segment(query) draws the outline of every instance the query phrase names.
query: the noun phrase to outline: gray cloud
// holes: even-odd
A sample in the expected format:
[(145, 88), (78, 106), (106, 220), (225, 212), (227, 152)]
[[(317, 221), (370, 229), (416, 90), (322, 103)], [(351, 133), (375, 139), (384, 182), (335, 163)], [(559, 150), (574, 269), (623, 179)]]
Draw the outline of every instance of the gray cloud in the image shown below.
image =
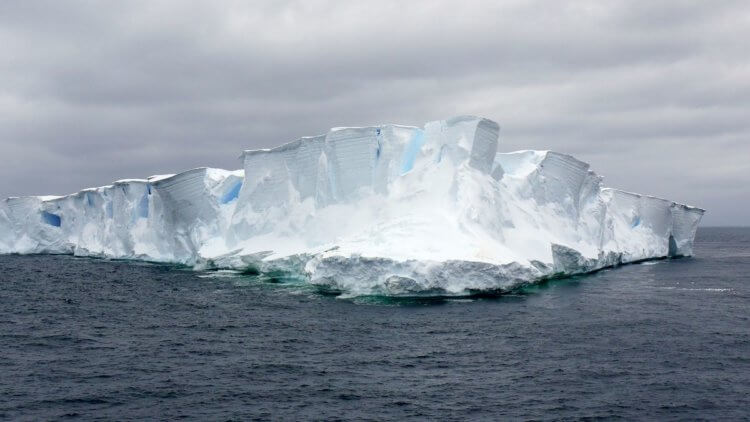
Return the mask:
[(662, 196), (707, 208), (706, 224), (750, 224), (750, 120), (750, 24), (750, 8), (745, 1), (477, 2), (329, 2), (319, 1), (219, 2), (136, 1), (114, 3), (25, 1), (0, 3), (0, 196), (72, 192), (121, 178), (180, 171), (200, 165), (238, 169), (241, 149), (273, 146), (300, 136), (322, 133), (332, 126), (390, 123), (415, 124), (459, 114), (478, 114), (501, 122), (503, 150), (538, 148), (569, 152), (589, 162), (612, 186)]

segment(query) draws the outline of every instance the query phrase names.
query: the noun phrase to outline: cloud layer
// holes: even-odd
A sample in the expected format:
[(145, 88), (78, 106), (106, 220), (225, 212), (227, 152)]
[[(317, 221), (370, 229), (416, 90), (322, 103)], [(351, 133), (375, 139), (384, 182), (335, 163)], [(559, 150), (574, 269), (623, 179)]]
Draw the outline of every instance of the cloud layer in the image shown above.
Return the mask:
[(238, 154), (243, 149), (274, 146), (304, 135), (320, 134), (330, 127), (387, 123), (416, 124), (460, 114), (476, 114), (494, 119), (502, 125), (501, 150), (550, 149), (570, 153), (592, 164), (610, 186), (661, 196), (707, 208), (706, 224), (750, 225), (750, 51), (750, 5), (744, 1), (672, 1), (478, 2), (318, 2), (314, 1), (224, 2), (25, 2), (0, 2), (0, 195), (61, 194), (123, 178), (175, 172), (199, 166), (239, 168)]

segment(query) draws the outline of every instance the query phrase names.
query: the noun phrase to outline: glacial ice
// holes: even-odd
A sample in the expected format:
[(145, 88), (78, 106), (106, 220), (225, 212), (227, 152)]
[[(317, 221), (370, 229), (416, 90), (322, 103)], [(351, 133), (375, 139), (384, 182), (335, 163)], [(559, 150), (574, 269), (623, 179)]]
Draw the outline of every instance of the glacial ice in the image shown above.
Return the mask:
[(553, 276), (583, 273), (640, 260), (693, 255), (692, 243), (704, 210), (653, 197), (603, 187), (602, 178), (591, 171), (588, 164), (567, 155), (549, 151), (498, 152), (499, 125), (488, 119), (466, 116), (426, 123), (422, 128), (394, 125), (332, 129), (325, 135), (305, 137), (273, 149), (243, 152), (244, 169), (235, 171), (201, 168), (177, 174), (125, 180), (59, 197), (12, 197), (0, 202), (0, 253), (54, 253), (187, 264), (200, 269), (227, 268), (286, 273), (321, 287), (354, 295), (459, 295), (488, 291), (504, 291)]

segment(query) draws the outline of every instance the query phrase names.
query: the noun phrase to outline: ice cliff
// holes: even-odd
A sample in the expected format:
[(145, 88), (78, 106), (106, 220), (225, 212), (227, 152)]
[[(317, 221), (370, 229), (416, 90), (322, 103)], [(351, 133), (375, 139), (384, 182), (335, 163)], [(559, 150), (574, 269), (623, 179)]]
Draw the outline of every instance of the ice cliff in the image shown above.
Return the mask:
[(606, 267), (648, 259), (692, 255), (692, 244), (703, 210), (662, 199), (603, 187), (601, 178), (589, 169), (589, 165), (568, 155), (547, 151), (498, 152), (498, 125), (490, 120), (474, 117), (461, 117), (428, 123), (422, 128), (393, 125), (356, 128), (334, 128), (324, 135), (303, 138), (270, 150), (244, 151), (244, 170), (196, 169), (179, 174), (121, 181), (61, 197), (11, 197), (0, 203), (0, 253), (55, 253), (179, 263), (205, 268), (223, 268), (281, 272), (302, 278), (310, 283), (354, 295), (365, 294), (409, 295), (420, 294), (456, 295), (485, 291), (503, 291), (551, 276), (589, 272)]

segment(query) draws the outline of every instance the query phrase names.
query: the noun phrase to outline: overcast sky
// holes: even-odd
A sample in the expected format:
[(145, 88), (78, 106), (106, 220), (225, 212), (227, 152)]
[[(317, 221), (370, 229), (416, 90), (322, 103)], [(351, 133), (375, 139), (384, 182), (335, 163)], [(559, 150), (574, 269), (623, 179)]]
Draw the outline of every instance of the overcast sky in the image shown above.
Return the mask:
[(708, 209), (704, 225), (750, 225), (750, 1), (711, 1), (488, 1), (318, 2), (312, 1), (92, 2), (19, 0), (0, 2), (0, 195), (63, 194), (125, 178), (180, 171), (200, 166), (240, 168), (239, 153), (244, 149), (275, 146), (305, 135), (322, 134), (331, 127), (394, 123), (415, 125), (460, 114), (475, 114), (501, 123), (500, 150), (549, 149), (569, 153), (591, 164), (609, 186), (660, 196)]

